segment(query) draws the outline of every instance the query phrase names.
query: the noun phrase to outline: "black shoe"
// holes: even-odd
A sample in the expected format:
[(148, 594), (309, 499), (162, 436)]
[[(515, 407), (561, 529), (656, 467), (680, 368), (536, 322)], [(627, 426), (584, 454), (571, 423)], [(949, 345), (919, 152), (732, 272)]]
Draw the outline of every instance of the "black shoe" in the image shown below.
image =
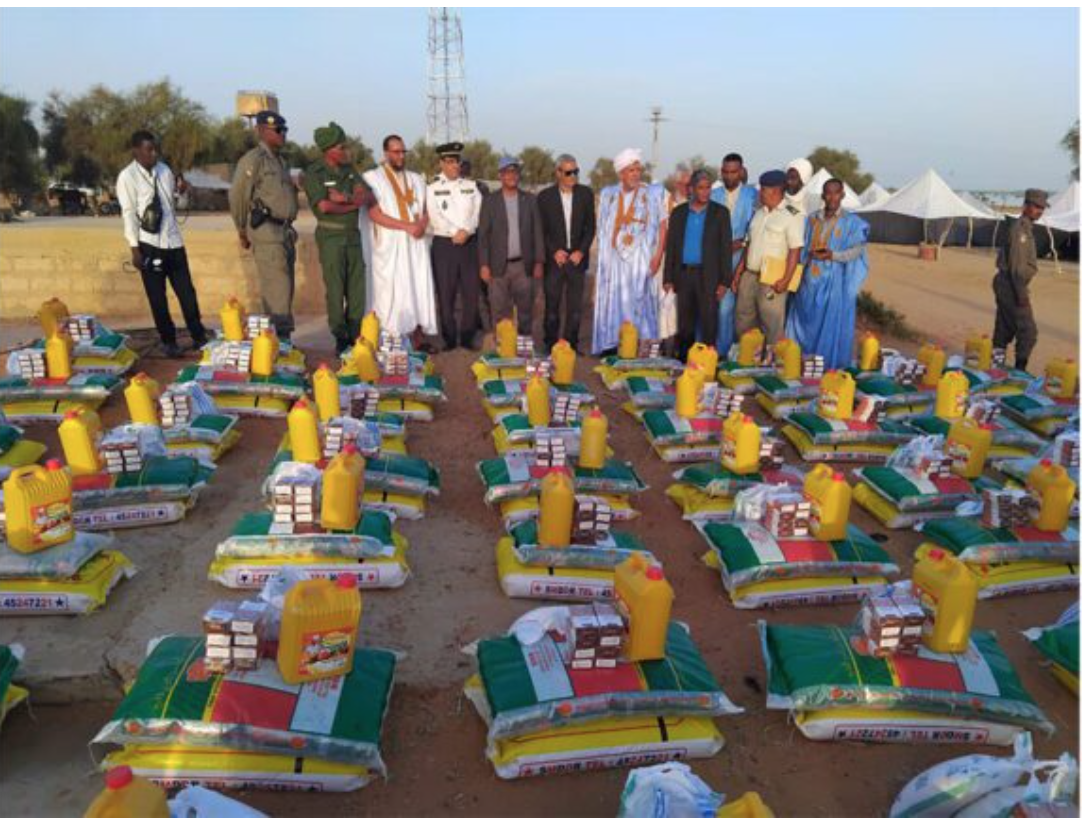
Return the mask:
[(198, 338), (192, 338), (192, 350), (199, 350), (206, 346), (208, 342), (207, 336), (203, 336)]
[(350, 340), (342, 338), (336, 339), (335, 350), (336, 356), (340, 357), (345, 353), (349, 351), (352, 345)]
[(172, 359), (182, 358), (183, 352), (179, 346), (175, 343), (163, 343), (162, 346), (163, 351), (166, 357)]

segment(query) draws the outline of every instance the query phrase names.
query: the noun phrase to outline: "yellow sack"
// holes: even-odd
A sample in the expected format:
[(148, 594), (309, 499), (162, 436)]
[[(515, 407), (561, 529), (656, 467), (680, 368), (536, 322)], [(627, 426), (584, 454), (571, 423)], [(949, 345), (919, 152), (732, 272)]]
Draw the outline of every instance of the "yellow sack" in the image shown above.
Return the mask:
[(66, 579), (0, 579), (0, 615), (57, 615), (86, 614), (103, 605), (112, 590), (120, 580), (132, 577), (137, 570), (125, 555), (115, 550), (105, 550), (83, 565), (73, 577)]
[(241, 440), (242, 434), (238, 429), (234, 428), (225, 434), (218, 443), (209, 443), (201, 441), (166, 441), (166, 448), (171, 455), (192, 457), (198, 460), (216, 463)]
[(134, 366), (138, 359), (136, 352), (124, 346), (113, 357), (107, 357), (83, 355), (76, 355), (72, 360), (72, 371), (96, 374), (124, 375)]
[(259, 417), (284, 417), (288, 412), (292, 404), (289, 399), (228, 393), (214, 395), (213, 399), (218, 410), (222, 412)]
[(666, 495), (680, 507), (685, 520), (698, 521), (730, 520), (735, 506), (735, 498), (727, 498), (713, 497), (693, 485), (684, 483), (676, 483), (669, 486), (666, 490)]
[(577, 602), (581, 601), (610, 600), (614, 598), (614, 573), (610, 570), (582, 569), (543, 567), (529, 567), (520, 563), (514, 553), (512, 537), (506, 536), (499, 540), (496, 551), (498, 575), (501, 587), (508, 597)]
[(28, 698), (30, 692), (25, 688), (12, 684), (7, 689), (0, 704), (0, 722), (1, 724), (9, 712)]
[(694, 463), (710, 461), (719, 461), (721, 456), (721, 447), (720, 442), (689, 445), (664, 445), (654, 444), (653, 448), (656, 454), (664, 461), (668, 463)]
[(1016, 735), (1023, 731), (1021, 727), (984, 720), (962, 718), (950, 715), (886, 709), (881, 710), (844, 708), (795, 713), (794, 720), (799, 730), (809, 739), (819, 741), (855, 741), (877, 743), (910, 743), (1012, 746)]
[[(0, 456), (0, 467), (7, 467), (13, 469), (37, 463), (46, 452), (47, 448), (44, 444), (34, 441), (20, 439), (7, 451)], [(0, 477), (4, 477), (5, 472), (0, 470)]]
[(667, 369), (653, 369), (645, 368), (624, 370), (605, 365), (598, 365), (594, 370), (601, 378), (606, 387), (611, 390), (624, 388), (627, 378), (635, 377), (665, 379), (672, 377), (672, 371)]
[(0, 403), (0, 411), (12, 423), (19, 423), (23, 421), (62, 421), (67, 412), (82, 407), (95, 411), (100, 408), (107, 398), (82, 398), (69, 400), (46, 399), (36, 400), (16, 400)]
[(868, 443), (815, 444), (803, 430), (791, 424), (782, 427), (782, 434), (794, 445), (803, 460), (810, 462), (821, 462), (844, 461), (883, 463), (896, 449), (897, 445)]

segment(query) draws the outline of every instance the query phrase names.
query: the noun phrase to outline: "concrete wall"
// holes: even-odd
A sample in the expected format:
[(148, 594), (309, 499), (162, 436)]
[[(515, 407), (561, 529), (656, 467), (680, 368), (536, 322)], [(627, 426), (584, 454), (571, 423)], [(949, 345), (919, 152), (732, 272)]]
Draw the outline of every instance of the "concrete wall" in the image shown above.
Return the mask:
[[(35, 225), (0, 225), (0, 320), (24, 320), (34, 315), (43, 301), (54, 296), (62, 298), (73, 313), (88, 313), (150, 326), (152, 321), (139, 274), (133, 270), (118, 220), (65, 220), (55, 219)], [(224, 301), (233, 294), (245, 302), (252, 312), (260, 308), (253, 258), (239, 248), (234, 231), (202, 226), (186, 227), (184, 233), (191, 269), (204, 319), (211, 326), (218, 326), (217, 313)], [(296, 314), (323, 314), (324, 293), (316, 248), (310, 227), (300, 227), (294, 308)], [(184, 322), (173, 294), (168, 290), (174, 320), (181, 326)]]

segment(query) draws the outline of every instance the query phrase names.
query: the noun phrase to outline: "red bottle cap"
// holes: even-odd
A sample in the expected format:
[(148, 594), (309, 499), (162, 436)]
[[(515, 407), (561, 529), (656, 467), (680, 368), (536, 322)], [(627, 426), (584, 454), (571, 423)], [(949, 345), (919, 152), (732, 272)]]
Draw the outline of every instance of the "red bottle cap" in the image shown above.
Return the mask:
[(351, 573), (344, 573), (337, 576), (335, 583), (338, 588), (353, 590), (357, 588), (358, 581), (356, 575)]
[(839, 481), (844, 482), (845, 478), (844, 473), (840, 472), (834, 472), (831, 478), (835, 481)]
[(329, 367), (327, 363), (323, 362), (321, 362), (318, 369), (321, 370), (329, 370)]
[(1051, 467), (1052, 463), (1051, 459), (1045, 458), (1040, 461), (1040, 465), (1043, 467)]
[(45, 463), (45, 467), (47, 470), (56, 471), (63, 469), (63, 463), (59, 459), (50, 459)]
[(589, 417), (592, 418), (602, 418), (603, 416), (602, 412), (598, 407), (594, 407), (592, 411), (590, 412)]
[(655, 581), (664, 580), (664, 575), (662, 569), (657, 566), (651, 566), (646, 569), (645, 576), (649, 580)]
[(79, 410), (71, 409), (66, 412), (64, 416), (65, 419), (75, 419), (79, 417)]
[(128, 765), (114, 767), (106, 773), (105, 781), (106, 787), (111, 790), (119, 790), (129, 785), (133, 780), (133, 771)]
[(358, 454), (359, 450), (354, 443), (348, 443), (342, 447), (341, 452), (345, 454)]
[(144, 372), (140, 372), (135, 376), (134, 381), (144, 382), (149, 380), (149, 376)]
[(927, 557), (932, 560), (938, 561), (943, 559), (946, 556), (943, 550), (938, 548), (934, 548), (929, 551)]
[(299, 408), (306, 409), (308, 406), (307, 400), (305, 398), (301, 398), (294, 403), (293, 409), (297, 409)]

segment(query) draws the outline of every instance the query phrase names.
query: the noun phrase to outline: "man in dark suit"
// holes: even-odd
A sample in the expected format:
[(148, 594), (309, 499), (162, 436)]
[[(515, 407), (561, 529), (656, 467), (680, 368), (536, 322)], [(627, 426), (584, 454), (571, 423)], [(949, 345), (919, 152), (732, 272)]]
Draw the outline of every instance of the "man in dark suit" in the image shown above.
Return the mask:
[(718, 302), (732, 283), (732, 237), (729, 211), (726, 207), (710, 200), (711, 184), (708, 176), (702, 169), (692, 175), (690, 186), (690, 200), (674, 209), (669, 219), (664, 275), (665, 291), (675, 291), (677, 296), (678, 356), (685, 361), (688, 351), (695, 341), (698, 326), (698, 339), (713, 346), (717, 336)]
[(500, 190), (484, 197), (477, 234), (481, 279), (488, 284), (493, 323), (509, 317), (517, 310), (519, 335), (532, 335), (532, 307), (534, 295), (534, 281), (542, 278), (545, 257), (542, 225), (536, 197), (519, 189), (520, 163), (516, 158), (504, 157), (499, 162)]
[(556, 161), (556, 184), (543, 190), (537, 197), (544, 232), (545, 258), (544, 292), (545, 296), (544, 344), (548, 351), (559, 340), (561, 307), (566, 293), (566, 319), (562, 336), (577, 351), (585, 280), (589, 262), (589, 252), (595, 236), (596, 224), (593, 190), (578, 182), (580, 170), (574, 157), (563, 153)]

